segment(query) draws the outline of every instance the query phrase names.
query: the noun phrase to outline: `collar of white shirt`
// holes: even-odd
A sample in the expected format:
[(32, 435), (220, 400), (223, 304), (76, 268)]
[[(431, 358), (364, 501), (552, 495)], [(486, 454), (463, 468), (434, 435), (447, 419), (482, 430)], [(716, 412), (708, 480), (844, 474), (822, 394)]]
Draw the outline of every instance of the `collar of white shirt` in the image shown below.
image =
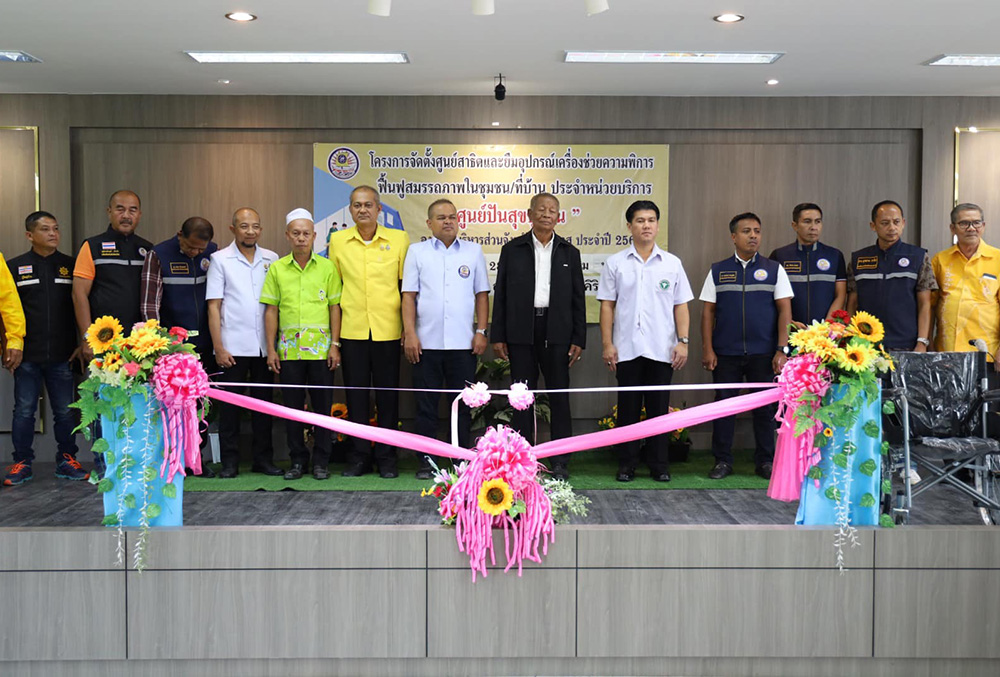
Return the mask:
[(738, 252), (736, 252), (735, 255), (736, 260), (741, 263), (744, 268), (751, 263), (757, 258), (759, 252), (754, 254), (751, 258), (745, 261), (739, 257)]
[(553, 243), (555, 238), (554, 232), (548, 243), (543, 245), (536, 237), (533, 231), (531, 231), (531, 237), (533, 245), (536, 249), (550, 249)]
[[(659, 248), (655, 242), (649, 257), (646, 261), (650, 260), (656, 257), (663, 258), (663, 250)], [(643, 258), (638, 252), (633, 242), (629, 249), (629, 255), (637, 258), (640, 262), (644, 262)]]
[(227, 248), (227, 258), (232, 258), (242, 260), (252, 266), (257, 264), (263, 257), (263, 253), (262, 249), (259, 245), (255, 245), (254, 254), (252, 263), (248, 261), (239, 248), (235, 240)]

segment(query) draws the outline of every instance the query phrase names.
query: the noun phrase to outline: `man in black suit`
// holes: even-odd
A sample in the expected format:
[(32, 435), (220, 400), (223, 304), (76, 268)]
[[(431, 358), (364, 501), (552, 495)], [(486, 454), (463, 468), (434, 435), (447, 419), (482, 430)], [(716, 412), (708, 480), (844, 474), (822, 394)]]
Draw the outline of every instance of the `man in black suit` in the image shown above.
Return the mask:
[[(531, 390), (537, 389), (539, 370), (544, 377), (547, 389), (569, 388), (569, 369), (579, 361), (586, 342), (585, 292), (580, 253), (571, 243), (553, 232), (561, 215), (558, 198), (548, 193), (540, 193), (532, 198), (528, 212), (532, 231), (512, 240), (502, 248), (498, 265), (491, 332), (494, 352), (501, 358), (510, 360), (512, 382), (526, 382)], [(551, 412), (551, 435), (553, 439), (569, 437), (572, 433), (568, 393), (552, 393), (549, 397)], [(535, 443), (533, 411), (515, 412), (512, 424), (531, 444)], [(560, 479), (568, 479), (567, 455), (552, 457), (552, 475)]]

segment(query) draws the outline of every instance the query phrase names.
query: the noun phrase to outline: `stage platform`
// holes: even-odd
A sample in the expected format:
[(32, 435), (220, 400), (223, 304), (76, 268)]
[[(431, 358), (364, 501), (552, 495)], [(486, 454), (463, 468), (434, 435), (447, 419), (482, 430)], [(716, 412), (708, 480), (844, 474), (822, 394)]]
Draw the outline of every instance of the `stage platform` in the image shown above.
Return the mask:
[[(965, 499), (945, 490), (923, 496), (910, 527), (859, 530), (860, 546), (846, 551), (845, 571), (837, 571), (832, 530), (789, 526), (795, 507), (769, 500), (759, 491), (590, 491), (591, 514), (577, 524), (560, 527), (544, 564), (526, 566), (522, 577), (496, 569), (473, 585), (466, 557), (457, 551), (453, 529), (437, 525), (432, 499), (399, 492), (186, 493), (184, 527), (151, 533), (146, 572), (115, 564), (115, 530), (95, 526), (103, 512), (93, 487), (56, 480), (39, 464), (32, 484), (0, 491), (0, 675), (622, 675), (997, 675), (1000, 669), (1000, 529), (978, 526), (978, 515)], [(137, 534), (128, 531), (128, 553)]]

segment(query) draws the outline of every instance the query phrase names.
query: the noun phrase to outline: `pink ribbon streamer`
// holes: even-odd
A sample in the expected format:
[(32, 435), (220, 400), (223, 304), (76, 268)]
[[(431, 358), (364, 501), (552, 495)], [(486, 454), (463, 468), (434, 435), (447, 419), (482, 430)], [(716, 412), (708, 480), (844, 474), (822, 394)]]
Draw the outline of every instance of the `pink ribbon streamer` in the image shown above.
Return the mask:
[(208, 378), (197, 356), (190, 353), (172, 353), (159, 358), (154, 366), (152, 380), (154, 393), (161, 406), (161, 419), (163, 427), (164, 459), (160, 469), (160, 476), (167, 475), (167, 482), (171, 483), (178, 472), (183, 473), (185, 467), (189, 467), (199, 474), (201, 470), (199, 419), (196, 403), (208, 393)]

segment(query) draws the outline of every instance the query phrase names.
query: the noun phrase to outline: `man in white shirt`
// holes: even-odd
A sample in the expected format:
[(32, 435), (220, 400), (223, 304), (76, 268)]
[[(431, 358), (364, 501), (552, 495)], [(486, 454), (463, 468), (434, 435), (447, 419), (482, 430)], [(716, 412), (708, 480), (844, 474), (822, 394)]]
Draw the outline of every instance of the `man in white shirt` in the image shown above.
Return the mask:
[[(705, 303), (702, 316), (703, 367), (712, 372), (714, 383), (755, 382), (770, 382), (781, 370), (788, 356), (788, 327), (792, 320), (791, 299), (794, 295), (785, 270), (780, 264), (759, 254), (762, 233), (760, 217), (748, 212), (734, 216), (729, 225), (736, 255), (712, 264), (699, 299)], [(770, 479), (775, 445), (775, 405), (754, 409), (753, 416), (756, 473), (766, 479)], [(736, 419), (731, 416), (713, 421), (712, 449), (717, 462), (708, 475), (712, 479), (722, 479), (733, 472), (732, 445)], [(716, 391), (715, 401), (738, 395), (737, 389)]]
[[(625, 214), (633, 245), (609, 257), (602, 270), (597, 297), (601, 304), (600, 321), (603, 349), (602, 356), (609, 370), (616, 374), (619, 386), (670, 385), (674, 369), (684, 367), (688, 356), (689, 319), (688, 304), (693, 295), (680, 259), (656, 246), (660, 210), (653, 201), (641, 200), (630, 205)], [(638, 422), (644, 402), (648, 419), (665, 414), (669, 411), (670, 391), (619, 391), (617, 424), (623, 426)], [(646, 460), (655, 481), (670, 482), (667, 433), (648, 439)], [(616, 480), (623, 482), (633, 481), (639, 460), (639, 440), (618, 445), (619, 465)]]
[[(251, 208), (242, 208), (235, 211), (230, 229), (235, 237), (231, 245), (214, 253), (208, 271), (207, 290), (209, 326), (216, 360), (222, 371), (220, 381), (262, 384), (273, 384), (273, 378), (266, 363), (267, 349), (264, 328), (264, 305), (259, 301), (267, 270), (278, 258), (276, 253), (257, 245), (262, 230), (259, 214)], [(220, 478), (234, 478), (238, 475), (241, 408), (220, 403), (219, 427), (222, 467)], [(253, 471), (275, 476), (285, 473), (273, 463), (272, 418), (268, 415), (252, 411), (251, 418), (253, 437)], [(271, 402), (271, 388), (248, 388), (252, 397)]]
[[(488, 299), (490, 285), (482, 249), (477, 243), (457, 238), (458, 222), (456, 206), (449, 200), (440, 198), (429, 206), (427, 224), (434, 236), (409, 247), (404, 267), (401, 308), (404, 333), (404, 354), (413, 367), (413, 386), (418, 389), (461, 389), (475, 380), (476, 357), (483, 354), (487, 345)], [(436, 438), (440, 394), (417, 392), (416, 433)], [(471, 416), (469, 407), (459, 408), (458, 442), (464, 449), (471, 446)], [(416, 478), (430, 480), (432, 473), (428, 458), (422, 455)]]

